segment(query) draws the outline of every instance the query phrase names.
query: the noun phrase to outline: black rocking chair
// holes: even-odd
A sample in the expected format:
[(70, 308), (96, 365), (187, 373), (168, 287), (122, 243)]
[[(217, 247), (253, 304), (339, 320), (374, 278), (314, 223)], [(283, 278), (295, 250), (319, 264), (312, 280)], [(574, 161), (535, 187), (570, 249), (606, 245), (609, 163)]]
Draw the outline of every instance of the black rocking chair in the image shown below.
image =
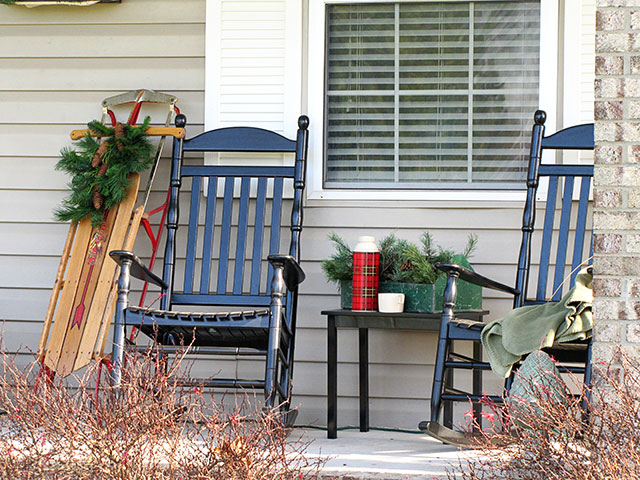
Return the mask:
[[(169, 207), (166, 224), (167, 236), (162, 279), (149, 271), (132, 252), (114, 251), (109, 253), (121, 267), (113, 349), (112, 385), (120, 385), (122, 375), (124, 349), (145, 349), (125, 339), (126, 327), (134, 327), (155, 340), (168, 355), (189, 346), (189, 353), (200, 354), (264, 357), (264, 371), (258, 373), (260, 379), (218, 378), (194, 379), (192, 383), (205, 387), (264, 389), (266, 407), (280, 407), (284, 413), (289, 408), (292, 385), (298, 285), (306, 278), (299, 265), (300, 236), (302, 228), (302, 208), (308, 141), (308, 117), (300, 116), (296, 141), (288, 139), (277, 133), (258, 128), (236, 127), (212, 130), (190, 139), (175, 140), (171, 170)], [(185, 159), (186, 152), (217, 152), (284, 153), (295, 157), (294, 166), (242, 165), (225, 166), (194, 164)], [(163, 294), (159, 310), (129, 306), (130, 275), (161, 287)], [(189, 214), (186, 222), (180, 222), (179, 205), (183, 200)], [(180, 127), (185, 127), (187, 117), (178, 114), (175, 124)], [(287, 254), (279, 254), (281, 245), (286, 245)], [(288, 210), (291, 224), (284, 221)]]
[[(542, 151), (548, 149), (561, 150), (594, 150), (593, 124), (585, 124), (567, 128), (547, 137), (544, 136), (546, 113), (538, 110), (534, 116), (527, 185), (527, 192), (523, 216), (521, 245), (515, 287), (503, 285), (457, 265), (441, 264), (437, 267), (448, 274), (448, 278), (443, 300), (443, 312), (440, 329), (431, 399), (431, 420), (420, 422), (419, 428), (446, 443), (465, 445), (470, 437), (453, 430), (451, 422), (442, 426), (438, 421), (443, 403), (451, 410), (452, 402), (479, 402), (483, 396), (477, 391), (469, 393), (453, 387), (453, 369), (472, 370), (476, 385), (481, 382), (482, 371), (490, 369), (489, 363), (454, 352), (454, 341), (463, 340), (475, 342), (476, 353), (484, 323), (456, 318), (454, 311), (456, 300), (456, 282), (458, 278), (486, 287), (514, 295), (513, 308), (559, 300), (565, 292), (573, 286), (580, 266), (589, 262), (591, 254), (591, 235), (587, 235), (587, 221), (593, 165), (541, 164)], [(558, 365), (560, 371), (583, 374), (585, 384), (589, 386), (591, 378), (591, 343), (555, 344), (550, 352), (562, 363)], [(538, 223), (542, 228), (536, 228), (536, 199), (541, 178), (549, 179), (543, 222)], [(527, 299), (530, 276), (538, 271), (535, 299)], [(532, 258), (532, 245), (537, 245), (533, 235), (539, 236), (541, 248), (538, 255)], [(574, 185), (580, 181), (580, 189), (577, 198), (574, 194)], [(494, 402), (502, 402), (502, 396), (488, 396)], [(512, 383), (507, 379), (505, 389)], [(475, 403), (476, 413), (481, 407)], [(562, 365), (563, 361), (575, 365)], [(568, 274), (570, 281), (564, 281)]]

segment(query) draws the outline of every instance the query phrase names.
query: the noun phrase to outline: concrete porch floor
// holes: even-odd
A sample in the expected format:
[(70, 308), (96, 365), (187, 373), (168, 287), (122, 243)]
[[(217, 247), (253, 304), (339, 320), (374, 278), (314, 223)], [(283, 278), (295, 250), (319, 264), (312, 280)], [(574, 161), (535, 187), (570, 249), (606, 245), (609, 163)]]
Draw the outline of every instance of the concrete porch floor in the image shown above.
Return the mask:
[(307, 449), (306, 456), (312, 458), (320, 457), (330, 458), (322, 470), (322, 478), (327, 479), (382, 480), (412, 480), (447, 479), (446, 471), (459, 471), (459, 461), (468, 462), (477, 457), (478, 453), (470, 450), (460, 450), (456, 447), (445, 445), (425, 434), (418, 434), (390, 431), (373, 431), (362, 433), (357, 430), (342, 430), (338, 432), (338, 439), (328, 440), (326, 431), (313, 429), (297, 429), (289, 436), (293, 440), (301, 439), (306, 442), (311, 442)]

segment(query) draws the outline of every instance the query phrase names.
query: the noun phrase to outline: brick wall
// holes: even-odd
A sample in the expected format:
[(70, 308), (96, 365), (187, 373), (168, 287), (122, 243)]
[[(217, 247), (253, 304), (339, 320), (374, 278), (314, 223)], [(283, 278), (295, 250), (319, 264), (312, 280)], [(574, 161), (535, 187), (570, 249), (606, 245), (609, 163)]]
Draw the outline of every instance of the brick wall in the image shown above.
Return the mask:
[(611, 360), (619, 344), (631, 357), (640, 358), (640, 51), (640, 0), (598, 0), (596, 18), (595, 142), (594, 235), (594, 361), (606, 361)]

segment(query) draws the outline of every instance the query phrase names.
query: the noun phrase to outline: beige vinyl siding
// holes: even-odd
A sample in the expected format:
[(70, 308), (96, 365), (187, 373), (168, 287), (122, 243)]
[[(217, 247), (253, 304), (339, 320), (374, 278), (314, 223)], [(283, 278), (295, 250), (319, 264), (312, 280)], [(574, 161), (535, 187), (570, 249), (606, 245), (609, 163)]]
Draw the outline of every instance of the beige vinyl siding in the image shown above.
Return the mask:
[[(0, 6), (0, 27), (4, 36), (0, 46), (0, 103), (4, 109), (0, 121), (0, 312), (5, 350), (26, 352), (35, 350), (68, 226), (53, 221), (51, 211), (66, 194), (66, 177), (53, 170), (60, 148), (69, 144), (68, 133), (100, 115), (100, 103), (104, 98), (130, 89), (147, 88), (173, 93), (179, 98), (178, 106), (189, 117), (188, 136), (201, 132), (204, 119), (204, 90), (205, 0), (126, 0), (119, 4), (85, 7), (43, 7), (36, 9)], [(479, 249), (473, 260), (477, 270), (508, 284), (514, 282), (522, 204), (517, 203), (415, 202), (341, 202), (307, 201), (302, 238), (302, 257), (307, 279), (301, 287), (293, 403), (300, 406), (299, 424), (326, 424), (326, 321), (319, 311), (339, 306), (336, 288), (326, 282), (319, 263), (333, 251), (326, 236), (334, 230), (353, 245), (359, 235), (370, 234), (379, 238), (390, 233), (416, 241), (424, 230), (432, 232), (437, 242), (461, 250), (470, 231), (479, 235)], [(427, 417), (436, 338), (434, 333), (371, 331), (371, 425), (411, 428)], [(339, 425), (357, 425), (357, 336), (355, 331), (339, 332)], [(485, 304), (494, 319), (509, 310), (510, 298), (485, 289)], [(163, 162), (150, 204), (161, 204), (168, 179), (167, 162)], [(247, 111), (234, 107), (246, 101), (242, 91), (229, 98), (224, 110), (239, 122)], [(285, 99), (257, 95), (255, 108), (273, 113), (268, 106)], [(150, 249), (141, 234), (135, 251), (148, 258)], [(229, 31), (241, 27), (242, 14), (228, 20)], [(197, 370), (215, 373), (219, 365), (197, 364)], [(321, 126), (311, 118), (310, 135), (322, 135)], [(232, 69), (236, 53), (225, 59)], [(242, 361), (238, 369), (247, 369), (251, 361)], [(295, 122), (296, 113), (284, 122)], [(251, 75), (246, 69), (238, 75)], [(282, 18), (274, 13), (275, 22)]]
[[(105, 98), (131, 89), (146, 88), (172, 92), (180, 98), (180, 107), (189, 114), (191, 135), (202, 130), (204, 103), (204, 0), (132, 0), (121, 4), (99, 5), (84, 8), (59, 6), (28, 9), (18, 6), (0, 6), (0, 28), (3, 40), (0, 46), (0, 101), (4, 113), (0, 120), (0, 319), (3, 323), (3, 345), (6, 350), (23, 352), (21, 361), (26, 361), (28, 352), (36, 349), (54, 278), (68, 227), (53, 220), (52, 210), (66, 194), (67, 177), (53, 169), (61, 148), (70, 145), (69, 132), (101, 116), (101, 101)], [(165, 186), (158, 186), (157, 203)]]

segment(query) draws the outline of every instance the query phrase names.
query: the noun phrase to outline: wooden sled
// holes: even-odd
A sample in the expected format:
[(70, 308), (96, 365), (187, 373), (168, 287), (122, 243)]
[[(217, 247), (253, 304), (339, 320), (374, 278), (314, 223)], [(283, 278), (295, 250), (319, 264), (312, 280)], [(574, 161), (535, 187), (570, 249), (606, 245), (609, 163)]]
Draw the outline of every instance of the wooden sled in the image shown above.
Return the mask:
[(143, 205), (134, 210), (140, 183), (140, 176), (134, 173), (131, 177), (125, 200), (107, 212), (103, 221), (98, 227), (92, 229), (90, 217), (72, 224), (66, 241), (46, 316), (38, 351), (40, 360), (53, 372), (63, 377), (89, 364), (91, 360), (101, 355), (115, 304), (116, 286), (114, 281), (117, 265), (108, 255), (110, 250), (132, 248), (143, 212)]
[[(103, 352), (109, 327), (114, 313), (117, 286), (115, 280), (117, 264), (107, 255), (110, 250), (132, 250), (144, 212), (146, 202), (134, 209), (137, 200), (140, 184), (140, 176), (132, 173), (125, 199), (115, 207), (106, 212), (102, 224), (92, 229), (91, 219), (87, 218), (78, 223), (72, 223), (66, 240), (47, 311), (38, 348), (38, 359), (51, 373), (64, 377), (77, 370), (86, 366), (93, 360), (103, 359)], [(184, 128), (151, 127), (146, 132), (151, 136), (171, 136), (184, 139)], [(87, 134), (87, 130), (71, 132), (71, 139), (77, 139)]]

